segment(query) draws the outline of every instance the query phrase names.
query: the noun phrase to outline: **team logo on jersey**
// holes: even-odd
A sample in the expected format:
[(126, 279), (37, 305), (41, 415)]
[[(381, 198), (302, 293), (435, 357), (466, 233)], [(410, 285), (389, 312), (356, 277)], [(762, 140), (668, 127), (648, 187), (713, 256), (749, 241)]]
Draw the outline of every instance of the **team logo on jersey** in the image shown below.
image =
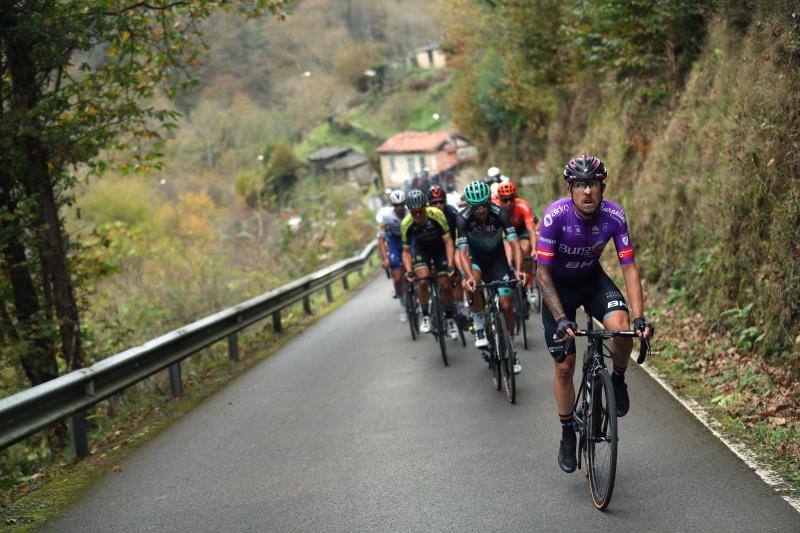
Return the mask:
[(597, 235), (595, 234), (599, 234), (599, 228), (597, 226), (593, 226), (592, 229), (592, 234)]
[(604, 232), (608, 230), (608, 224), (609, 223), (605, 222), (603, 224), (603, 230)]
[(543, 220), (545, 227), (549, 227), (552, 225), (553, 221), (552, 216), (548, 213), (547, 215), (546, 213), (543, 219)]
[(629, 237), (627, 234), (623, 236), (622, 239), (623, 244), (627, 246), (629, 243)]

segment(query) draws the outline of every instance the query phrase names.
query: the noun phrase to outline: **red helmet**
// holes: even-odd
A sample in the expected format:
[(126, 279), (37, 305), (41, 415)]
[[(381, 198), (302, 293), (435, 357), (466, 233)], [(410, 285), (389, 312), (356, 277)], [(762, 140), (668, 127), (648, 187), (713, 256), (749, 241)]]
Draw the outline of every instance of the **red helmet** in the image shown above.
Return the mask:
[(430, 202), (445, 201), (445, 195), (443, 190), (440, 185), (433, 185), (428, 192), (428, 201)]
[(507, 197), (516, 196), (517, 192), (516, 187), (513, 183), (509, 182), (499, 184), (498, 191), (498, 196), (502, 198)]

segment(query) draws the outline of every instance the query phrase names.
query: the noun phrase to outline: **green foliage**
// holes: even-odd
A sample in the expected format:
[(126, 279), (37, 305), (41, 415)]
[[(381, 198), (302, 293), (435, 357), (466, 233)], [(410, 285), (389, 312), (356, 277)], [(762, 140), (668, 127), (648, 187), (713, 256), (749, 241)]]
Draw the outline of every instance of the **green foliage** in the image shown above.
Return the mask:
[(302, 164), (295, 156), (292, 148), (288, 144), (282, 143), (275, 146), (270, 155), (267, 163), (264, 178), (264, 192), (270, 196), (277, 198), (281, 201), (285, 200), (298, 180)]
[(151, 215), (158, 203), (158, 196), (152, 185), (148, 185), (141, 177), (125, 177), (116, 179), (99, 180), (90, 187), (86, 194), (81, 196), (79, 202), (85, 221), (94, 225), (100, 225), (105, 223), (120, 222), (130, 225), (134, 225), (145, 222)]
[(335, 57), (333, 61), (333, 72), (340, 81), (357, 89), (359, 80), (366, 70), (373, 66), (380, 60), (379, 47), (374, 43), (367, 43), (363, 42), (354, 44), (341, 50)]
[(709, 2), (704, 0), (636, 0), (632, 1), (576, 0), (571, 7), (572, 24), (568, 28), (568, 34), (575, 50), (576, 65), (581, 68), (588, 67), (599, 75), (612, 74), (618, 79), (637, 77), (666, 78), (676, 81), (694, 59), (702, 42)]

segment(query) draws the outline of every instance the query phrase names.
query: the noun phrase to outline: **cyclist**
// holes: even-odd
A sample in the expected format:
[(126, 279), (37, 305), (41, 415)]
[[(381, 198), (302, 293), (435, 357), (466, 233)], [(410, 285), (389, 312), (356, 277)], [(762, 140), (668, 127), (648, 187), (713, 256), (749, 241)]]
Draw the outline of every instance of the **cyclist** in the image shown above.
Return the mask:
[[(607, 242), (613, 238), (634, 318), (634, 328), (640, 337), (649, 338), (655, 331), (644, 316), (642, 287), (624, 212), (620, 206), (603, 198), (607, 170), (598, 157), (582, 155), (571, 160), (565, 166), (564, 175), (570, 195), (551, 204), (544, 212), (537, 249), (537, 278), (545, 304), (542, 315), (546, 344), (555, 362), (554, 393), (562, 429), (558, 458), (559, 467), (567, 473), (576, 469), (576, 438), (573, 423), (575, 351), (576, 309), (582, 305), (609, 330), (627, 330), (629, 326), (628, 306), (618, 288), (601, 267), (599, 258)], [(632, 347), (632, 338), (614, 338), (611, 343), (613, 365), (612, 380), (618, 416), (624, 416), (629, 408), (629, 398), (624, 377)]]
[[(488, 347), (481, 310), (483, 305), (481, 293), (475, 290), (482, 279), (488, 282), (512, 280), (512, 275), (503, 245), (504, 239), (510, 243), (517, 278), (521, 283), (525, 283), (521, 252), (515, 229), (511, 224), (508, 213), (490, 201), (490, 188), (484, 181), (474, 181), (467, 185), (464, 195), (468, 205), (460, 212), (457, 220), (458, 242), (464, 279), (463, 287), (474, 294), (470, 309), (473, 322), (476, 348)], [(501, 287), (499, 291), (500, 299), (500, 307), (505, 316), (510, 333), (515, 331), (515, 320), (513, 302), (513, 293), (511, 287)], [(519, 362), (514, 370), (517, 374), (522, 370)]]
[[(431, 265), (435, 268), (442, 304), (445, 310), (447, 333), (452, 339), (458, 339), (459, 333), (453, 314), (453, 295), (450, 277), (454, 270), (454, 246), (447, 221), (443, 212), (435, 207), (427, 207), (425, 193), (417, 189), (412, 189), (407, 196), (408, 215), (402, 220), (401, 231), (403, 247), (402, 259), (406, 272), (406, 281), (413, 283), (416, 277), (423, 278), (428, 277)], [(429, 311), (429, 280), (422, 280), (417, 283), (416, 291), (422, 312), (422, 321), (420, 325), (420, 332), (427, 333), (431, 330)]]
[(405, 193), (401, 190), (393, 190), (388, 194), (391, 206), (385, 206), (378, 212), (376, 219), (378, 223), (377, 244), (382, 257), (382, 266), (389, 269), (390, 275), (393, 281), (394, 289), (393, 298), (399, 298), (401, 306), (400, 320), (406, 322), (407, 318), (404, 304), (403, 277), (401, 221), (408, 213), (405, 203)]
[(539, 221), (532, 211), (528, 202), (518, 197), (515, 184), (509, 181), (499, 185), (498, 189), (499, 205), (508, 211), (511, 223), (515, 227), (520, 243), (523, 259), (523, 267), (526, 273), (529, 301), (533, 296), (530, 291), (533, 281), (533, 264), (532, 251), (536, 249), (537, 237), (535, 226)]
[(508, 177), (503, 175), (501, 171), (498, 167), (490, 167), (487, 171), (486, 177), (484, 180), (490, 188), (492, 201), (498, 204), (499, 200), (497, 194), (498, 189), (501, 183), (505, 183), (510, 181)]
[[(457, 219), (459, 212), (457, 208), (447, 202), (447, 198), (440, 185), (433, 185), (428, 192), (428, 201), (430, 206), (435, 207), (443, 211), (450, 229), (450, 235), (453, 242), (456, 243), (456, 233)], [(454, 256), (454, 265), (456, 268), (452, 278), (455, 303), (460, 317), (465, 315), (463, 305), (463, 290), (460, 273), (463, 269), (460, 260), (460, 254), (456, 253)]]
[(410, 190), (417, 189), (421, 190), (425, 195), (430, 188), (431, 182), (429, 174), (427, 167), (415, 173), (413, 179), (409, 182), (407, 182), (407, 188), (406, 193), (410, 192)]

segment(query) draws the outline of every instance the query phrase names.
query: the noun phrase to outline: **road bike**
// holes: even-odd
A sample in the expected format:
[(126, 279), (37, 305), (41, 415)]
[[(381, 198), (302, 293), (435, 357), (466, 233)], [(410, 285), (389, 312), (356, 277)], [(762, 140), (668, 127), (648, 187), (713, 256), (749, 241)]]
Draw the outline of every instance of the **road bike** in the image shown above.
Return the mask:
[(505, 317), (499, 305), (499, 287), (513, 287), (517, 284), (517, 280), (482, 282), (478, 284), (477, 289), (482, 291), (484, 304), (483, 309), (485, 334), (490, 346), (482, 349), (485, 358), (488, 362), (492, 373), (492, 379), (496, 390), (503, 389), (509, 402), (513, 404), (516, 400), (516, 384), (514, 370), (517, 361), (515, 352)]
[[(610, 501), (614, 486), (616, 470), (618, 437), (616, 402), (610, 376), (604, 359), (612, 356), (604, 341), (616, 337), (637, 337), (636, 332), (631, 330), (613, 331), (602, 329), (594, 330), (591, 317), (589, 317), (587, 329), (575, 332), (576, 336), (587, 337), (588, 345), (583, 357), (581, 382), (574, 406), (574, 424), (578, 439), (578, 469), (584, 466), (589, 482), (591, 496), (595, 507), (601, 511), (606, 509)], [(642, 339), (637, 360), (639, 364), (643, 363), (650, 349), (647, 339)]]
[(429, 315), (431, 319), (431, 332), (438, 344), (440, 349), (442, 359), (445, 366), (449, 366), (446, 343), (447, 333), (447, 319), (445, 309), (441, 302), (439, 288), (437, 281), (438, 276), (434, 275), (429, 275), (424, 277), (417, 277), (413, 280), (415, 284), (421, 281), (428, 280), (430, 289), (430, 296), (429, 300), (430, 308)]

